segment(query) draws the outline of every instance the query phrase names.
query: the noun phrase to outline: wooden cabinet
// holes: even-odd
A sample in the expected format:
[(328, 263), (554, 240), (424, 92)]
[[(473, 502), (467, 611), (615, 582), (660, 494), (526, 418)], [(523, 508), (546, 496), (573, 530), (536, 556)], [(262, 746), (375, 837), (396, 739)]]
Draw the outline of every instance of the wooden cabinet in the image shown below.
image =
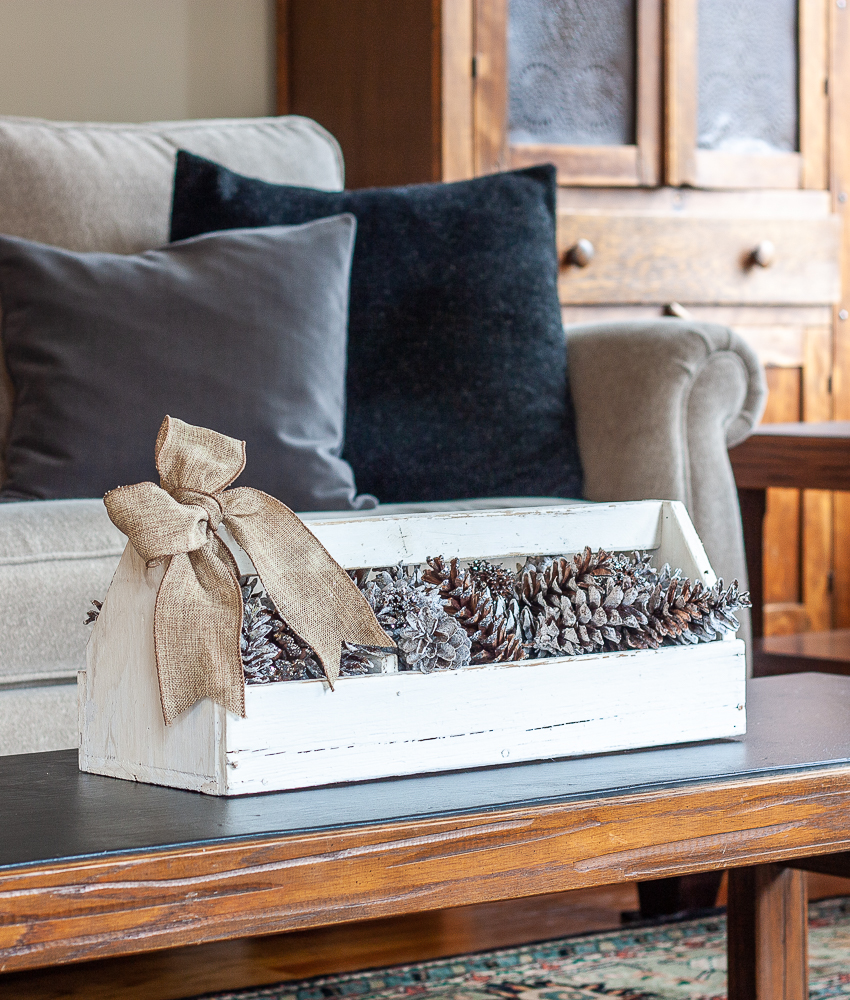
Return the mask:
[[(559, 180), (559, 238), (563, 259), (560, 287), (565, 323), (648, 317), (671, 313), (729, 324), (751, 343), (767, 367), (771, 394), (766, 421), (850, 419), (850, 352), (847, 275), (842, 286), (840, 264), (848, 236), (841, 225), (850, 186), (850, 10), (838, 0), (481, 0), (279, 0), (279, 108), (316, 117), (341, 140), (351, 187), (454, 179), (541, 162), (556, 163)], [(766, 529), (767, 632), (850, 626), (850, 497), (771, 490)]]

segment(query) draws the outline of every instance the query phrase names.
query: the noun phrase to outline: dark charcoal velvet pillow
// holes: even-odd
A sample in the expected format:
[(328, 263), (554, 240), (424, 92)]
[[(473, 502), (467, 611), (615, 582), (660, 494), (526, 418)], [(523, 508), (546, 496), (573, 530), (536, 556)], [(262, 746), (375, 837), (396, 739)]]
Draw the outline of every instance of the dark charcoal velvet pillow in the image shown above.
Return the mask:
[(132, 256), (72, 252), (10, 237), (0, 237), (0, 296), (3, 348), (15, 395), (2, 499), (95, 497), (116, 486), (157, 479), (153, 458), (157, 430), (166, 413), (247, 441), (247, 469), (242, 481), (276, 496), (297, 510), (340, 509), (374, 505), (374, 498), (356, 498), (351, 468), (339, 457), (343, 440), (348, 286), (356, 223), (352, 215), (340, 215), (305, 225), (213, 234)]
[(558, 304), (554, 169), (547, 166), (449, 184), (334, 192), (275, 185), (242, 176), (182, 150), (177, 157), (171, 236), (176, 240), (207, 231), (305, 221), (340, 212), (352, 212), (359, 220), (351, 287), (345, 456), (353, 466), (359, 487), (377, 495), (383, 503), (512, 495), (581, 496), (581, 474), (567, 381), (565, 341)]

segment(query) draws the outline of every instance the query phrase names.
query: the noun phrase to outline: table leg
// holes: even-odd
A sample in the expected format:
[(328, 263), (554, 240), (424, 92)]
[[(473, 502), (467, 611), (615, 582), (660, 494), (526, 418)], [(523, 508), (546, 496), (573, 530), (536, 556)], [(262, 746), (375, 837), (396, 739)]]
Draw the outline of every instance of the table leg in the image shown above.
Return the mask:
[(728, 1000), (808, 1000), (807, 899), (804, 872), (773, 864), (766, 864), (729, 871), (727, 912)]
[(764, 636), (763, 542), (764, 519), (766, 510), (766, 489), (738, 489), (742, 519), (749, 588), (752, 604), (751, 616), (752, 634), (754, 640)]

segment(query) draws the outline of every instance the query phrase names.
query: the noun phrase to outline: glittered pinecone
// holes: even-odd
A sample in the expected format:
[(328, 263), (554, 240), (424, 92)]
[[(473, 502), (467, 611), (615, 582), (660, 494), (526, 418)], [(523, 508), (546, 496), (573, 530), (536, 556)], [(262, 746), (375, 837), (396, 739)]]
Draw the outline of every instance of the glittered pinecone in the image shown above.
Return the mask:
[(711, 618), (711, 626), (717, 631), (724, 633), (736, 633), (740, 627), (740, 623), (733, 613), (738, 609), (752, 607), (748, 592), (739, 593), (737, 579), (724, 591), (722, 579), (718, 579), (717, 583), (708, 591), (708, 602)]
[(443, 609), (463, 626), (472, 643), (471, 662), (475, 664), (518, 660), (526, 658), (519, 629), (519, 606), (514, 598), (509, 603), (501, 596), (494, 599), (487, 587), (477, 582), (471, 570), (462, 568), (456, 558), (447, 565), (441, 557), (428, 558), (428, 569), (422, 573), (422, 581), (434, 587), (441, 600)]
[(319, 660), (312, 648), (297, 636), (291, 628), (278, 615), (272, 637), (282, 653), (277, 665), (277, 675), (273, 680), (295, 680), (320, 679), (325, 676)]
[(343, 646), (340, 664), (340, 676), (347, 677), (368, 675), (382, 672), (381, 654), (360, 646), (345, 642)]
[(407, 612), (405, 625), (400, 629), (397, 640), (400, 654), (407, 668), (425, 673), (462, 668), (470, 663), (471, 642), (463, 627), (451, 616), (431, 605)]
[(561, 607), (561, 597), (575, 594), (580, 587), (599, 586), (615, 576), (615, 565), (613, 556), (601, 549), (595, 553), (587, 546), (582, 552), (569, 557), (563, 556), (536, 562), (529, 561), (522, 569), (519, 585), (520, 602), (537, 614)]
[(496, 613), (484, 621), (472, 637), (472, 652), (471, 663), (478, 664), (518, 661), (526, 658), (526, 652), (521, 639), (518, 635), (516, 619), (511, 613), (501, 614)]
[(472, 562), (469, 566), (469, 572), (477, 585), (482, 585), (487, 588), (493, 598), (504, 597), (508, 602), (516, 598), (516, 575), (501, 565), (495, 564), (486, 560), (480, 559)]
[(387, 633), (395, 639), (395, 633), (405, 625), (407, 613), (417, 611), (428, 605), (438, 606), (429, 589), (423, 586), (416, 573), (394, 572), (383, 569), (375, 571), (375, 577), (361, 586), (361, 591), (375, 614), (378, 621)]
[(281, 651), (278, 645), (270, 638), (278, 623), (276, 613), (266, 597), (254, 593), (253, 584), (246, 582), (243, 586), (243, 618), (240, 636), (240, 651), (246, 683), (267, 683), (278, 679), (278, 662), (281, 658)]
[(243, 620), (240, 638), (240, 647), (246, 684), (323, 678), (324, 673), (312, 648), (301, 640), (280, 617), (273, 603), (263, 591), (256, 575), (240, 576), (243, 604)]

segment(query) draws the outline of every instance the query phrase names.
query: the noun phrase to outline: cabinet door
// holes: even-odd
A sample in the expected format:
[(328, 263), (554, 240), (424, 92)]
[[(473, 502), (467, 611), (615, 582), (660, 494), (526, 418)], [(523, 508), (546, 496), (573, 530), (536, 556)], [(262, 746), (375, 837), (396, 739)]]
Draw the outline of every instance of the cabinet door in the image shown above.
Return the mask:
[(761, 188), (782, 189), (827, 188), (827, 0), (668, 0), (665, 22), (667, 183), (707, 188)]
[(656, 185), (660, 175), (660, 56), (661, 22), (660, 0), (476, 0), (474, 30), (476, 53), (475, 159), (477, 173), (544, 162), (557, 164), (560, 183), (617, 186)]

